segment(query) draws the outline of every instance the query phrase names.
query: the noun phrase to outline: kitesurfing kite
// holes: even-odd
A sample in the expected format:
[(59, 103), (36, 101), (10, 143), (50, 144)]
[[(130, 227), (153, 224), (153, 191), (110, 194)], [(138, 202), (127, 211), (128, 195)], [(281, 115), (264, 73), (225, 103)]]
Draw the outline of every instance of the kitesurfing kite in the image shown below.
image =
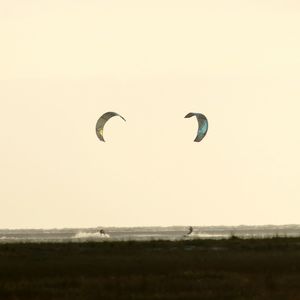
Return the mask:
[(203, 114), (199, 113), (188, 113), (185, 117), (185, 118), (189, 118), (195, 116), (196, 116), (198, 123), (198, 129), (196, 137), (194, 140), (196, 142), (200, 142), (205, 136), (207, 132), (208, 128), (208, 121), (206, 117)]
[(96, 132), (97, 136), (101, 141), (105, 142), (103, 134), (103, 130), (106, 123), (109, 119), (115, 116), (119, 116), (120, 117), (125, 121), (126, 121), (122, 116), (114, 112), (106, 112), (99, 118), (96, 124)]

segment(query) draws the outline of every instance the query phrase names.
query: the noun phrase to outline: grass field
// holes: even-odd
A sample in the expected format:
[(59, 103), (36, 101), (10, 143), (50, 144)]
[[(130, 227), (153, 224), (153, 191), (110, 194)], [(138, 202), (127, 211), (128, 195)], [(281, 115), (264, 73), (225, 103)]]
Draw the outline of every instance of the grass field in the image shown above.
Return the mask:
[(57, 243), (0, 244), (0, 299), (109, 299), (185, 299), (229, 299), (250, 299), (295, 300), (300, 299), (300, 238), (242, 239), (233, 238), (226, 240), (198, 240), (176, 241), (122, 242)]

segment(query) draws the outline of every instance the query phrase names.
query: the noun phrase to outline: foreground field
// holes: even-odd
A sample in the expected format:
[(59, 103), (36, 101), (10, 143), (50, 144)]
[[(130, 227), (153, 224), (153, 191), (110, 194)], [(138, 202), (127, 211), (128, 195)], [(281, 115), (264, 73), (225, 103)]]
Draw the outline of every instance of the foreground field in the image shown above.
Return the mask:
[(182, 299), (186, 300), (193, 299), (231, 299), (268, 299), (277, 300), (300, 299), (300, 238), (251, 239), (247, 240), (233, 238), (228, 240), (200, 240), (182, 241), (120, 242), (80, 243), (4, 244), (0, 245), (0, 299), (87, 299)]

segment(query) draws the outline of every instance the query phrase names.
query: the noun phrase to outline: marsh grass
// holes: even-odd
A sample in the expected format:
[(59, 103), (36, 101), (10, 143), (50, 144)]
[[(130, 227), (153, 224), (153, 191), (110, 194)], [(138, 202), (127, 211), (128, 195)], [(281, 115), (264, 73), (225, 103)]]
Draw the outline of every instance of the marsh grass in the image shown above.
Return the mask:
[(300, 299), (300, 238), (285, 238), (275, 237), (268, 239), (247, 239), (233, 238), (226, 240), (190, 240), (184, 241), (110, 242), (68, 243), (44, 243), (4, 244), (0, 245), (0, 299), (150, 299), (263, 299)]

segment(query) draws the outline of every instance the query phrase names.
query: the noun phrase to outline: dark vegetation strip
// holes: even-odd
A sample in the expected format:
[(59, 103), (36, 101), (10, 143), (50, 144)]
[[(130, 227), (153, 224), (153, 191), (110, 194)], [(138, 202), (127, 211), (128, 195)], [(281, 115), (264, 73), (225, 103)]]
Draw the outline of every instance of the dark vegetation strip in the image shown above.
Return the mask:
[(239, 239), (233, 238), (226, 240), (204, 240), (128, 242), (49, 243), (34, 243), (0, 244), (0, 299), (146, 299), (281, 299), (300, 299), (300, 238)]

